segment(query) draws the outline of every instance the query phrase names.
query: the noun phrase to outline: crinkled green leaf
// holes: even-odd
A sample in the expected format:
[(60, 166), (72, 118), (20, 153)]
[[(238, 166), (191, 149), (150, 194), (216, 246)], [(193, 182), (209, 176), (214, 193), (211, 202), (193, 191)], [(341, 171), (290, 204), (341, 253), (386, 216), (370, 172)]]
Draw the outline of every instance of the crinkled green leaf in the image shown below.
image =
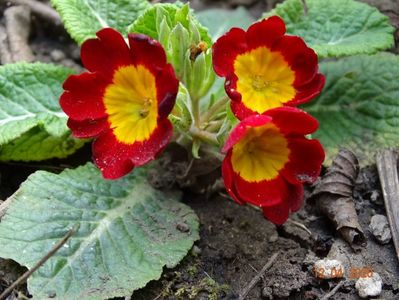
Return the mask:
[[(119, 180), (113, 181), (104, 180), (98, 170), (91, 163), (73, 170), (66, 170), (58, 175), (41, 171), (34, 173), (12, 197), (11, 205), (0, 223), (0, 245), (0, 257), (13, 259), (19, 263), (30, 268), (38, 261), (73, 227), (78, 227), (77, 231), (60, 250), (45, 263), (28, 281), (28, 289), (35, 299), (102, 299), (124, 296), (130, 296), (133, 291), (144, 286), (151, 280), (158, 279), (164, 266), (173, 267), (183, 258), (198, 238), (198, 219), (191, 209), (178, 201), (180, 193), (170, 192), (162, 192), (153, 188), (147, 183), (145, 170), (137, 169), (129, 175)], [(187, 230), (178, 229), (179, 222), (187, 225)]]
[(61, 16), (67, 30), (72, 37), (79, 44), (83, 43), (86, 39), (95, 37), (96, 32), (101, 29), (107, 27), (111, 27), (116, 29), (125, 35), (127, 32), (127, 26), (133, 22), (144, 10), (151, 6), (147, 0), (51, 0), (51, 2)]
[(360, 155), (364, 163), (372, 162), (377, 151), (384, 147), (399, 146), (399, 57), (389, 53), (381, 53), (373, 56), (365, 55), (345, 58), (338, 61), (326, 62), (320, 64), (321, 71), (326, 75), (326, 85), (320, 96), (304, 107), (306, 111), (310, 113), (319, 120), (320, 126), (318, 131), (312, 135), (320, 140), (328, 153), (328, 162), (338, 152), (339, 147), (346, 147)]
[(176, 3), (178, 4), (157, 4), (150, 8), (129, 27), (129, 32), (136, 32), (145, 34), (155, 39), (160, 41), (166, 52), (168, 60), (173, 66), (177, 77), (184, 84), (188, 90), (192, 99), (196, 101), (205, 95), (211, 87), (215, 79), (215, 75), (212, 65), (212, 56), (210, 48), (212, 44), (212, 40), (208, 33), (207, 29), (200, 24), (193, 14), (188, 4)]
[[(129, 26), (128, 31), (145, 34), (153, 38), (162, 42), (160, 38), (161, 31), (161, 23), (165, 22), (170, 31), (172, 29), (179, 23), (192, 34), (192, 28), (189, 28), (190, 21), (194, 23), (195, 26), (198, 30), (200, 35), (200, 39), (205, 42), (210, 46), (212, 42), (209, 36), (207, 29), (200, 24), (193, 16), (190, 11), (188, 5), (183, 5), (178, 2), (174, 4), (163, 3), (154, 5), (148, 9)], [(196, 40), (197, 44), (200, 40)], [(167, 35), (163, 34), (166, 38)]]
[(189, 93), (185, 86), (181, 82), (179, 86), (179, 91), (176, 99), (176, 103), (171, 114), (169, 115), (169, 119), (173, 124), (175, 129), (176, 129), (182, 134), (187, 134), (193, 122), (192, 107), (190, 106), (191, 102)]
[(62, 92), (62, 85), (64, 81), (73, 71), (63, 67), (39, 63), (31, 64), (19, 63), (0, 66), (0, 160), (42, 160), (56, 157), (62, 158), (67, 156), (83, 145), (83, 140), (72, 139), (70, 131), (66, 125), (67, 117), (62, 111), (59, 105), (59, 98)]
[(196, 13), (198, 20), (206, 27), (207, 27), (214, 41), (227, 32), (233, 27), (237, 27), (242, 28), (246, 30), (256, 19), (248, 12), (248, 10), (242, 7), (240, 7), (234, 10), (222, 9), (217, 8), (201, 11)]
[[(265, 15), (279, 15), (285, 20), (287, 27), (287, 32), (291, 34), (301, 36), (317, 53), (321, 57), (333, 57), (346, 56), (358, 54), (372, 54), (378, 51), (390, 48), (394, 42), (393, 34), (394, 28), (390, 25), (388, 17), (382, 14), (376, 9), (366, 4), (351, 0), (287, 0)], [(306, 7), (302, 4), (306, 2)]]

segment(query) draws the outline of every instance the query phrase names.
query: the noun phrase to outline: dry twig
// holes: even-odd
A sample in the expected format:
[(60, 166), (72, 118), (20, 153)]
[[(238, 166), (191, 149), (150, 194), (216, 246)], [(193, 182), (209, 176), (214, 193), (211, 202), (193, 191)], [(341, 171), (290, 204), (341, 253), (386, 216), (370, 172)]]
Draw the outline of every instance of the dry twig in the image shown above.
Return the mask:
[(392, 238), (394, 243), (398, 259), (399, 261), (399, 183), (397, 166), (398, 160), (398, 152), (391, 150), (385, 150), (378, 153), (376, 157), (376, 162), (380, 180), (382, 189), (385, 206), (392, 234)]
[(16, 287), (20, 284), (24, 282), (38, 269), (50, 258), (61, 248), (76, 231), (78, 229), (75, 227), (70, 230), (67, 233), (39, 262), (29, 270), (26, 272), (19, 278), (0, 295), (0, 300), (4, 300), (14, 289)]
[(271, 267), (278, 256), (279, 254), (279, 252), (275, 252), (268, 261), (263, 267), (256, 275), (251, 281), (244, 289), (240, 294), (238, 299), (240, 300), (244, 300), (248, 294), (257, 283), (262, 276), (263, 276), (266, 271), (267, 270)]
[(0, 203), (0, 221), (1, 219), (4, 215), (5, 215), (8, 208), (11, 203), (13, 198), (11, 197), (10, 197), (4, 201)]
[(343, 285), (346, 282), (343, 280), (341, 281), (329, 292), (323, 296), (320, 300), (327, 300), (333, 296)]

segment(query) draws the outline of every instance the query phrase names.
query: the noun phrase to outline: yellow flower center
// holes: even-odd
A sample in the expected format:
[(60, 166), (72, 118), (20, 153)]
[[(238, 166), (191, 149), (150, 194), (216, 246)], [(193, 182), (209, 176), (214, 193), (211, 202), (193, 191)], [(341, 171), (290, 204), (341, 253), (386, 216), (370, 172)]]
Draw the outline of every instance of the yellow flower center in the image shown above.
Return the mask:
[(293, 86), (295, 79), (295, 73), (284, 58), (279, 52), (273, 52), (265, 47), (260, 47), (248, 52), (237, 56), (234, 63), (234, 67), (235, 73), (238, 78), (237, 85), (237, 91), (241, 94), (244, 105), (250, 109), (258, 113), (262, 113), (272, 108), (283, 106), (283, 104), (293, 99), (296, 92)]
[(141, 65), (136, 66), (127, 66), (119, 68), (114, 74), (112, 83), (106, 88), (104, 96), (104, 103), (111, 127), (118, 141), (127, 144), (132, 144), (135, 142), (141, 142), (148, 139), (156, 127), (158, 114), (157, 97), (156, 83), (154, 75), (146, 68)]
[(271, 180), (277, 177), (282, 169), (288, 161), (290, 152), (286, 138), (282, 135), (277, 127), (272, 124), (266, 124), (266, 125), (249, 129), (243, 139), (233, 147), (232, 154), (232, 166), (234, 171), (239, 174), (244, 179), (249, 182), (257, 182), (265, 180)]

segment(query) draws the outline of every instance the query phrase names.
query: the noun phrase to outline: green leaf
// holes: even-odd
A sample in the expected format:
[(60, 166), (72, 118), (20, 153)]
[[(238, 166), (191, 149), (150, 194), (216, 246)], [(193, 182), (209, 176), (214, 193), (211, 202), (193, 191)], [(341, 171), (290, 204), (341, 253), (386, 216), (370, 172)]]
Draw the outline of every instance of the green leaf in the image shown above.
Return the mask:
[[(166, 51), (168, 60), (173, 66), (177, 77), (187, 88), (192, 99), (198, 100), (208, 92), (212, 85), (216, 76), (213, 70), (211, 49), (212, 41), (208, 33), (207, 29), (200, 24), (192, 13), (188, 4), (185, 5), (179, 4), (157, 4), (150, 8), (129, 27), (129, 32), (136, 32), (148, 35), (160, 42)], [(193, 49), (199, 50), (198, 55), (192, 55)], [(203, 48), (197, 48), (201, 42), (206, 44)]]
[(83, 145), (83, 141), (72, 138), (70, 131), (66, 125), (67, 116), (62, 111), (59, 105), (59, 98), (62, 92), (62, 84), (67, 76), (71, 75), (73, 71), (63, 67), (39, 63), (31, 64), (19, 63), (0, 66), (0, 160), (42, 160), (56, 157), (62, 158), (67, 156)]
[(10, 207), (0, 223), (0, 244), (7, 247), (0, 247), (0, 257), (13, 259), (19, 263), (30, 268), (38, 261), (72, 228), (77, 226), (78, 230), (59, 251), (46, 262), (28, 281), (29, 292), (37, 299), (48, 299), (56, 294), (56, 299), (103, 299), (117, 297), (130, 296), (133, 291), (144, 286), (151, 280), (158, 279), (161, 275), (163, 266), (174, 267), (186, 254), (198, 237), (198, 219), (191, 209), (178, 201), (180, 193), (170, 192), (162, 192), (151, 187), (146, 180), (146, 170), (137, 169), (129, 175), (117, 181), (108, 181), (103, 179), (98, 171), (91, 163), (73, 170), (66, 170), (58, 175), (42, 171), (33, 173), (14, 195)]
[(172, 112), (169, 116), (169, 120), (173, 123), (174, 127), (177, 131), (182, 134), (187, 135), (190, 129), (193, 122), (192, 107), (190, 106), (191, 102), (190, 96), (188, 91), (186, 87), (181, 83), (180, 83), (179, 87), (179, 91), (177, 96), (175, 105)]
[[(188, 5), (183, 5), (178, 2), (175, 4), (167, 4), (163, 3), (154, 5), (148, 9), (129, 26), (128, 32), (145, 34), (155, 39), (160, 41), (165, 48), (166, 43), (162, 43), (165, 39), (160, 39), (160, 35), (164, 36), (166, 35), (161, 33), (166, 29), (161, 29), (162, 22), (164, 22), (164, 27), (168, 27), (170, 31), (179, 24), (191, 33), (189, 37), (191, 40), (187, 42), (193, 42), (198, 43), (202, 41), (206, 42), (210, 47), (212, 43), (211, 37), (210, 39), (207, 29), (199, 23), (191, 13)], [(194, 29), (198, 30), (200, 39), (194, 35)]]
[(60, 14), (66, 28), (70, 35), (78, 44), (82, 44), (86, 39), (93, 38), (98, 30), (107, 27), (113, 27), (124, 35), (127, 33), (127, 26), (133, 22), (144, 10), (151, 6), (147, 0), (51, 0), (52, 4)]
[(237, 27), (241, 28), (245, 30), (256, 20), (248, 11), (248, 10), (242, 7), (238, 7), (238, 8), (234, 10), (222, 9), (215, 8), (202, 11), (196, 13), (196, 15), (201, 24), (207, 27), (214, 41), (215, 41), (221, 36), (228, 31), (233, 27)]
[[(321, 58), (326, 57), (333, 57), (346, 56), (358, 54), (372, 54), (382, 50), (390, 48), (394, 42), (393, 34), (394, 28), (390, 25), (388, 17), (382, 14), (376, 9), (366, 4), (351, 0), (287, 0), (265, 15), (278, 15), (284, 19), (286, 23), (288, 33), (302, 37), (307, 42), (310, 47), (314, 49)], [(302, 4), (306, 2), (306, 7)]]
[(326, 85), (321, 95), (303, 108), (318, 119), (320, 123), (319, 130), (312, 136), (321, 140), (327, 152), (329, 163), (340, 147), (347, 147), (359, 155), (364, 163), (374, 162), (374, 155), (380, 148), (395, 146), (399, 146), (399, 85), (398, 81), (399, 75), (399, 57), (389, 53), (381, 53), (373, 56), (365, 55), (345, 58), (338, 61), (326, 62), (320, 64), (321, 71), (326, 75)]

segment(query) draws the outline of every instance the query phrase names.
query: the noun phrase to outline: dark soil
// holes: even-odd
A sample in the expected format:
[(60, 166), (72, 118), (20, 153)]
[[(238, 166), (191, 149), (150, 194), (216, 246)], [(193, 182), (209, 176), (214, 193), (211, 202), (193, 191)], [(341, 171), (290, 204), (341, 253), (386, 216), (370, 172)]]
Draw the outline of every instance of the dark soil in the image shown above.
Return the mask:
[[(249, 293), (247, 299), (317, 299), (330, 291), (339, 282), (335, 280), (322, 280), (315, 278), (311, 268), (315, 260), (325, 257), (340, 259), (348, 267), (370, 267), (380, 275), (384, 283), (381, 299), (399, 299), (399, 267), (392, 242), (386, 245), (379, 245), (368, 229), (371, 216), (377, 213), (385, 214), (378, 178), (375, 167), (369, 167), (361, 170), (355, 188), (356, 209), (367, 240), (367, 245), (359, 252), (354, 252), (338, 235), (334, 228), (325, 217), (318, 214), (312, 203), (307, 203), (301, 211), (291, 217), (285, 225), (277, 227), (264, 219), (260, 211), (248, 206), (240, 206), (234, 203), (223, 194), (215, 194), (209, 198), (189, 192), (185, 193), (184, 202), (193, 208), (199, 216), (201, 238), (181, 264), (173, 270), (165, 270), (160, 280), (151, 282), (145, 288), (134, 293), (131, 299), (237, 299), (239, 295), (268, 261), (274, 253), (279, 252), (278, 258)], [(63, 28), (54, 26), (34, 16), (31, 40), (31, 46), (38, 61), (58, 63), (81, 70), (78, 48), (68, 36)], [(13, 193), (26, 178), (30, 174), (39, 169), (45, 169), (57, 172), (67, 166), (76, 166), (90, 159), (90, 146), (87, 146), (67, 160), (58, 160), (29, 164), (14, 163), (10, 164), (0, 163), (0, 199), (4, 199)], [(194, 0), (191, 7), (198, 9), (213, 7), (232, 8), (243, 4), (257, 17), (279, 1), (245, 0), (214, 1), (206, 0)], [(365, 0), (389, 16), (394, 25), (399, 29), (399, 3), (395, 0)], [(18, 273), (10, 270), (14, 265), (0, 260), (0, 290), (16, 279), (12, 275)], [(331, 299), (359, 299), (354, 287), (355, 280), (348, 280)], [(0, 6), (0, 19), (6, 6), (3, 2)], [(309, 229), (311, 234), (304, 230), (300, 223)], [(399, 42), (399, 34), (397, 30), (395, 39)], [(393, 51), (399, 53), (397, 46)]]

